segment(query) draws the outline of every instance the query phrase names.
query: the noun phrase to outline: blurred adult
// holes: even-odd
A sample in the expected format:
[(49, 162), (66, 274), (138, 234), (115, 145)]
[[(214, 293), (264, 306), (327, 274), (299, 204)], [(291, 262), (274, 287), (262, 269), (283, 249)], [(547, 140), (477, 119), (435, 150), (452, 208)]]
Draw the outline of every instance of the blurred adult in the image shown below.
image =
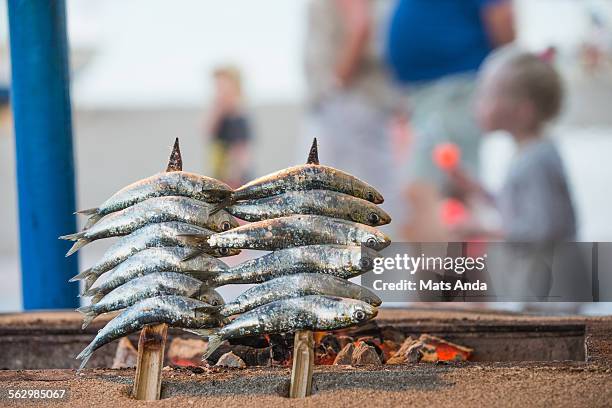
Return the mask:
[(250, 153), (251, 132), (248, 118), (244, 110), (242, 92), (242, 83), (240, 71), (236, 67), (230, 66), (220, 66), (213, 72), (214, 88), (214, 97), (210, 116), (207, 127), (207, 133), (210, 140), (210, 159), (213, 177), (224, 181), (235, 188), (249, 181), (251, 160)]
[(395, 77), (403, 86), (407, 94), (410, 119), (414, 141), (405, 169), (408, 182), (406, 196), (410, 209), (410, 216), (405, 231), (405, 238), (419, 240), (442, 240), (438, 205), (447, 180), (443, 171), (437, 167), (431, 157), (435, 147), (450, 142), (458, 147), (461, 157), (461, 167), (475, 176), (478, 169), (478, 156), (480, 133), (472, 115), (472, 103), (475, 86), (475, 75), (484, 58), (495, 48), (513, 41), (515, 36), (512, 2), (508, 0), (399, 0), (393, 12), (388, 32), (386, 51), (387, 59)]
[(308, 26), (305, 60), (305, 71), (308, 88), (308, 127), (298, 151), (298, 160), (304, 160), (313, 136), (318, 137), (321, 162), (351, 173), (373, 185), (382, 192), (385, 198), (385, 208), (393, 215), (390, 205), (392, 193), (398, 189), (393, 178), (390, 127), (390, 119), (397, 104), (393, 97), (391, 82), (382, 57), (386, 18), (391, 10), (392, 2), (387, 0), (313, 0), (309, 3)]

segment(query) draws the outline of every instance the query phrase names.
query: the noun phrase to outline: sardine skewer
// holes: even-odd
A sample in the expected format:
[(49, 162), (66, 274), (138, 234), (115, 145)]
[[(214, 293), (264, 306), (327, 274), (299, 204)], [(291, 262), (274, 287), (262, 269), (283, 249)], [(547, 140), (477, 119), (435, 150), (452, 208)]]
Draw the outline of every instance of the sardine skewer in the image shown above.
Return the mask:
[(206, 288), (201, 281), (189, 276), (173, 272), (157, 272), (134, 279), (116, 288), (102, 298), (99, 302), (78, 308), (77, 311), (83, 314), (84, 322), (81, 329), (86, 328), (96, 317), (102, 314), (126, 308), (144, 299), (164, 295), (172, 295), (188, 297), (194, 297), (212, 306), (220, 306), (223, 302), (221, 296), (212, 289)]
[(359, 300), (378, 307), (381, 303), (380, 298), (366, 288), (346, 280), (332, 276), (313, 273), (301, 273), (293, 275), (282, 276), (255, 286), (245, 291), (233, 301), (220, 308), (219, 313), (225, 317), (246, 312), (255, 308), (275, 301), (312, 295), (320, 295)]
[(188, 197), (172, 196), (150, 198), (120, 211), (110, 214), (89, 228), (77, 233), (60, 236), (60, 239), (76, 241), (72, 248), (68, 251), (67, 256), (93, 241), (100, 239), (130, 234), (136, 230), (150, 224), (156, 223), (177, 221), (209, 229), (218, 232), (228, 230), (239, 225), (235, 219), (225, 211), (220, 211), (213, 215), (209, 215), (211, 205)]
[(360, 223), (372, 226), (378, 226), (388, 224), (392, 218), (382, 209), (369, 201), (346, 194), (328, 190), (308, 190), (306, 191), (290, 191), (274, 196), (237, 202), (237, 203), (225, 209), (231, 214), (238, 218), (248, 221), (260, 221), (266, 219), (275, 218), (297, 214), (322, 215)]
[[(89, 288), (101, 274), (115, 267), (133, 255), (147, 248), (160, 247), (180, 246), (194, 248), (198, 247), (192, 242), (181, 235), (186, 234), (197, 234), (200, 236), (206, 236), (214, 233), (207, 229), (180, 222), (169, 222), (148, 225), (128, 235), (121, 238), (106, 251), (103, 258), (94, 265), (72, 278), (70, 281), (81, 280), (85, 280), (85, 291)], [(240, 250), (204, 248), (205, 252), (217, 257), (229, 256), (238, 254)]]
[(220, 329), (186, 330), (198, 334), (208, 336), (209, 342), (204, 356), (205, 360), (219, 347), (224, 340), (253, 335), (294, 332), (298, 330), (329, 331), (340, 329), (363, 323), (377, 315), (377, 309), (373, 306), (360, 300), (315, 295), (281, 300), (261, 306), (242, 314)]
[(93, 340), (76, 358), (82, 360), (78, 370), (82, 369), (87, 363), (94, 351), (106, 344), (135, 332), (150, 324), (165, 323), (172, 327), (176, 327), (196, 329), (216, 327), (219, 322), (216, 316), (204, 313), (200, 313), (196, 311), (214, 310), (218, 309), (200, 301), (179, 296), (160, 296), (143, 300), (126, 309), (110, 321), (98, 333)]
[(183, 196), (210, 203), (218, 202), (230, 196), (232, 190), (227, 184), (215, 179), (184, 171), (172, 171), (161, 173), (135, 182), (120, 190), (98, 207), (80, 211), (76, 213), (90, 216), (86, 229), (90, 227), (106, 215), (129, 207), (137, 203), (153, 197), (170, 196)]

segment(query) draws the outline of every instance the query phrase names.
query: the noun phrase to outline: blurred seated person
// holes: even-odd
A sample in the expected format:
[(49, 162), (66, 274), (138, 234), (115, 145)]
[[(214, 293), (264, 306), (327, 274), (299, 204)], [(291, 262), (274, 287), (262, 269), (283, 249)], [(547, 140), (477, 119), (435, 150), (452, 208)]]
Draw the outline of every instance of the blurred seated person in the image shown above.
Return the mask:
[(237, 68), (230, 66), (224, 66), (216, 69), (213, 74), (214, 82), (214, 97), (211, 114), (208, 125), (208, 136), (210, 140), (210, 161), (212, 168), (212, 176), (227, 183), (234, 188), (248, 182), (251, 177), (250, 172), (251, 165), (250, 144), (252, 138), (249, 120), (244, 111), (242, 93), (242, 84), (240, 72)]

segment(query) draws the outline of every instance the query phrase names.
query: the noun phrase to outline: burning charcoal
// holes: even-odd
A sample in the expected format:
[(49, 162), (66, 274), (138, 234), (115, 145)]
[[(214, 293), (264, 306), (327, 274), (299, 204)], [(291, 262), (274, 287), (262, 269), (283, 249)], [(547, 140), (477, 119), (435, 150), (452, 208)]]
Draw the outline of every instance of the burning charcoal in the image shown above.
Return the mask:
[(351, 344), (355, 341), (353, 337), (347, 336), (337, 336), (337, 339), (339, 343), (340, 349), (341, 350), (346, 347), (347, 344)]
[(398, 349), (398, 345), (394, 342), (389, 340), (384, 340), (380, 347), (383, 353), (384, 359), (383, 361), (386, 361), (390, 359), (395, 353)]
[(256, 348), (265, 348), (269, 346), (270, 342), (266, 336), (249, 336), (233, 339), (228, 340), (229, 344), (234, 345), (242, 345), (251, 347)]
[(338, 337), (330, 333), (327, 333), (321, 340), (319, 344), (323, 346), (325, 350), (331, 348), (336, 355), (342, 348), (338, 339)]
[(194, 374), (202, 374), (206, 371), (203, 367), (199, 366), (187, 366), (183, 368)]
[(331, 347), (327, 347), (324, 351), (323, 349), (324, 345), (319, 345), (315, 351), (315, 365), (332, 365), (335, 360), (337, 354)]
[(374, 347), (369, 345), (365, 342), (359, 342), (355, 348), (352, 357), (352, 366), (369, 365), (382, 365), (379, 355)]
[(417, 341), (409, 336), (404, 341), (400, 347), (398, 351), (389, 358), (386, 363), (389, 364), (403, 364), (407, 362), (407, 355), (408, 351), (412, 345)]
[(352, 361), (353, 351), (354, 353), (355, 348), (353, 343), (349, 343), (345, 345), (345, 346), (338, 354), (335, 359), (333, 363), (333, 365), (351, 365)]
[(423, 355), (423, 361), (428, 361), (432, 362), (441, 361), (465, 361), (469, 359), (473, 351), (473, 349), (452, 343), (443, 339), (430, 335), (424, 334), (420, 336), (419, 340), (426, 346)]
[(274, 363), (282, 365), (286, 365), (289, 361), (291, 357), (291, 353), (293, 341), (289, 342), (287, 337), (281, 335), (275, 334), (269, 335), (269, 342), (271, 349), (271, 353), (272, 363)]
[(232, 368), (245, 368), (246, 366), (245, 362), (239, 357), (232, 352), (229, 352), (222, 355), (217, 362), (216, 366)]
[(177, 366), (198, 366), (202, 364), (202, 357), (207, 344), (205, 341), (198, 339), (184, 339), (179, 337), (175, 337), (170, 344), (167, 355), (170, 363)]
[(211, 365), (215, 365), (221, 357), (228, 352), (232, 352), (243, 360), (247, 366), (267, 366), (271, 365), (271, 347), (261, 348), (257, 348), (241, 345), (231, 345), (226, 342), (220, 346), (207, 358), (207, 362)]
[(427, 361), (431, 361), (432, 355), (432, 350), (424, 345), (421, 341), (416, 341), (409, 346), (406, 352), (405, 357), (405, 361), (409, 363), (417, 363), (422, 360)]
[(374, 348), (382, 362), (384, 359), (384, 354), (380, 346), (380, 344), (379, 340), (371, 336), (365, 336), (360, 338), (355, 342), (358, 344), (363, 342), (370, 346)]
[(128, 368), (136, 366), (138, 355), (138, 353), (136, 349), (127, 337), (123, 337), (119, 342), (116, 351), (112, 366), (113, 369)]

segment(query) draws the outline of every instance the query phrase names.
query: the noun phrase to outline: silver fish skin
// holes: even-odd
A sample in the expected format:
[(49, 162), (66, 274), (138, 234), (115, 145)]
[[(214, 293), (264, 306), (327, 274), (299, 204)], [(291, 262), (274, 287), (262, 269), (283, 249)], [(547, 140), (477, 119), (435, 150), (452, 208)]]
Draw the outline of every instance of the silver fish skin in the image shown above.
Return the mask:
[(251, 259), (217, 273), (210, 273), (208, 277), (204, 276), (198, 278), (205, 280), (207, 284), (216, 287), (229, 284), (251, 284), (265, 282), (283, 276), (299, 273), (311, 273), (326, 274), (345, 279), (350, 279), (372, 270), (374, 259), (381, 256), (375, 250), (366, 247), (337, 245), (311, 245), (307, 246), (287, 248), (271, 252), (257, 258)]
[(244, 313), (213, 333), (209, 335), (209, 344), (203, 359), (208, 358), (219, 346), (224, 340), (252, 335), (294, 332), (298, 330), (329, 331), (350, 327), (364, 322), (376, 316), (378, 311), (374, 306), (359, 300), (325, 296), (314, 295), (280, 300), (266, 304)]
[(263, 176), (244, 185), (234, 191), (231, 196), (233, 201), (267, 197), (290, 191), (298, 191), (318, 189), (335, 191), (351, 195), (378, 204), (384, 201), (383, 196), (374, 187), (343, 171), (328, 166), (313, 164), (306, 164), (291, 167)]
[[(123, 237), (110, 247), (105, 253), (102, 259), (94, 265), (71, 279), (71, 281), (82, 280), (86, 280), (85, 289), (88, 289), (101, 274), (108, 271), (138, 252), (147, 248), (180, 246), (194, 248), (193, 243), (182, 235), (187, 234), (197, 234), (206, 237), (213, 233), (213, 232), (204, 228), (180, 222), (169, 222), (165, 223), (150, 224), (128, 235)], [(204, 251), (209, 254), (218, 257), (236, 255), (241, 251), (235, 250), (226, 250), (205, 248)]]
[(207, 328), (218, 326), (219, 318), (210, 314), (195, 312), (212, 308), (207, 304), (197, 300), (179, 296), (160, 296), (142, 300), (127, 308), (109, 322), (98, 333), (94, 339), (77, 357), (82, 360), (79, 370), (84, 367), (94, 351), (106, 344), (142, 329), (145, 325), (152, 324), (165, 323), (172, 327), (190, 328), (194, 329)]
[(383, 249), (389, 245), (391, 241), (385, 234), (372, 227), (354, 222), (316, 215), (293, 215), (284, 217), (250, 223), (231, 230), (210, 235), (207, 241), (209, 246), (214, 248), (219, 247), (264, 250), (274, 250), (291, 247), (320, 244), (353, 245), (359, 245), (363, 244), (377, 250)]
[[(104, 274), (103, 281), (84, 292), (82, 296), (95, 296), (91, 303), (96, 303), (97, 299), (136, 278), (159, 272), (173, 272), (187, 274), (207, 271), (222, 271), (229, 268), (224, 262), (210, 255), (202, 254), (191, 259), (184, 261), (182, 260), (191, 253), (192, 249), (183, 247), (156, 247), (144, 249), (136, 253), (118, 265), (112, 270)], [(191, 277), (198, 277), (194, 273)]]
[(246, 312), (255, 308), (279, 300), (314, 295), (322, 295), (361, 300), (374, 306), (378, 306), (383, 302), (375, 294), (366, 288), (343, 279), (332, 276), (313, 273), (301, 273), (279, 277), (253, 287), (244, 292), (233, 301), (221, 308), (219, 313), (225, 317)]
[(380, 226), (390, 223), (391, 217), (382, 209), (369, 201), (346, 194), (327, 190), (309, 190), (305, 191), (289, 191), (275, 196), (238, 202), (225, 209), (231, 214), (238, 218), (248, 221), (260, 221), (266, 219), (275, 218), (297, 214), (321, 215), (348, 220), (372, 226)]
[(84, 320), (83, 329), (87, 327), (92, 320), (100, 314), (122, 309), (130, 306), (141, 300), (162, 295), (174, 295), (188, 297), (193, 297), (199, 293), (202, 286), (202, 282), (192, 277), (186, 275), (173, 272), (157, 272), (138, 277), (114, 289), (107, 294), (97, 303), (78, 308), (77, 310), (84, 315)]
[(218, 202), (230, 196), (232, 189), (226, 184), (216, 179), (184, 171), (174, 171), (156, 174), (152, 176), (135, 182), (121, 189), (98, 207), (92, 209), (80, 211), (79, 213), (101, 217), (116, 211), (122, 210), (142, 201), (153, 197), (170, 196), (183, 196), (210, 203)]
[(61, 236), (60, 239), (77, 241), (67, 254), (71, 254), (89, 243), (99, 239), (126, 235), (149, 224), (174, 221), (187, 223), (209, 229), (216, 232), (225, 231), (238, 226), (237, 222), (230, 214), (223, 210), (209, 216), (211, 205), (188, 197), (172, 196), (150, 198), (120, 211), (110, 214), (89, 228), (77, 233)]

